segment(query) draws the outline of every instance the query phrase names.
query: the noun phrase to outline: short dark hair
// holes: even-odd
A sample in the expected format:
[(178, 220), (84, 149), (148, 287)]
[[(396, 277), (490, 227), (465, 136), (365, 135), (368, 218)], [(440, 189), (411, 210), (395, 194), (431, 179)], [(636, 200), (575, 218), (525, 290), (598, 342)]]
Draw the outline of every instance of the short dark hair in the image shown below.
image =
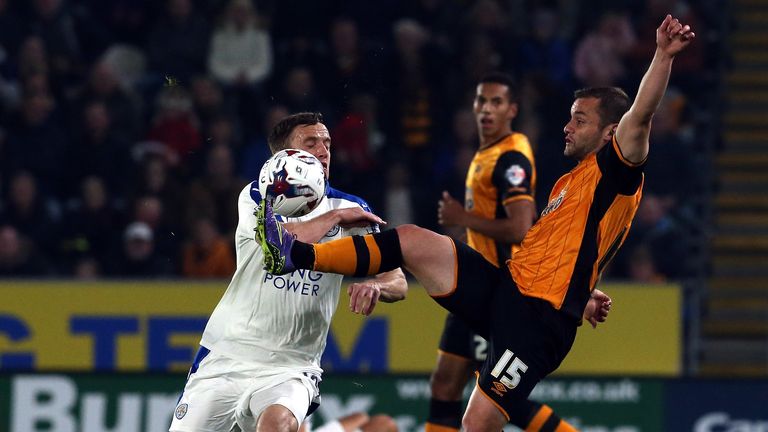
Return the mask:
[(609, 124), (619, 122), (621, 118), (630, 108), (630, 101), (628, 95), (621, 88), (615, 87), (592, 87), (580, 89), (574, 92), (575, 99), (586, 98), (597, 98), (600, 102), (598, 109), (598, 113), (600, 117), (600, 128), (604, 127)]
[(516, 80), (510, 75), (506, 73), (498, 71), (494, 71), (486, 74), (479, 80), (478, 85), (486, 83), (500, 84), (506, 86), (508, 89), (507, 95), (510, 103), (516, 103), (518, 96), (518, 89)]
[(303, 112), (287, 116), (279, 121), (272, 129), (268, 137), (268, 144), (273, 154), (288, 147), (288, 140), (294, 129), (298, 126), (314, 125), (323, 122), (323, 117), (321, 113), (313, 112)]

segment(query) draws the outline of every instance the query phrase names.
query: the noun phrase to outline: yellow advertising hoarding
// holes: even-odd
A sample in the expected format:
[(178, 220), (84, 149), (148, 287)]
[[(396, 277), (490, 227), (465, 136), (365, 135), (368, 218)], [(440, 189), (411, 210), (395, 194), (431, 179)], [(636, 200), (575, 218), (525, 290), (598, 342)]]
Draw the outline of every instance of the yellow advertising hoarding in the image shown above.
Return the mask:
[[(226, 287), (226, 281), (200, 283), (184, 281), (168, 282), (143, 281), (123, 282), (10, 282), (0, 282), (0, 370), (27, 369), (46, 371), (184, 371), (189, 365), (208, 316)], [(592, 331), (588, 325), (581, 328), (572, 352), (558, 372), (564, 374), (642, 374), (675, 375), (681, 371), (681, 292), (676, 286), (614, 286), (605, 283), (601, 288), (615, 299), (609, 322)], [(325, 369), (337, 371), (408, 372), (429, 372), (433, 366), (445, 312), (414, 284), (405, 301), (395, 304), (380, 304), (372, 316), (364, 317), (350, 313), (344, 295), (333, 322), (323, 363)]]

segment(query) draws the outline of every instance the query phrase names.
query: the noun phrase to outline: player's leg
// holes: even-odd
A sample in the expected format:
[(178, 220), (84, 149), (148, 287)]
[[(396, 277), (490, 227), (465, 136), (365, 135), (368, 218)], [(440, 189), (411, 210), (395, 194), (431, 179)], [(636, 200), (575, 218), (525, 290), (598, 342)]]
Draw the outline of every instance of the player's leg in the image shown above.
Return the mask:
[(235, 423), (235, 407), (242, 392), (247, 386), (247, 377), (231, 372), (231, 364), (229, 359), (209, 353), (207, 349), (201, 348), (196, 357), (186, 382), (184, 390), (177, 404), (169, 430), (173, 432), (190, 432), (200, 430), (214, 430), (229, 431)]
[(507, 418), (493, 400), (476, 387), (470, 399), (463, 422), (464, 431), (482, 431), (495, 432), (501, 430), (506, 423), (511, 423), (525, 431), (550, 432), (578, 432), (573, 426), (558, 417), (549, 406), (525, 399), (517, 400), (506, 413), (511, 417)]
[(394, 229), (371, 235), (349, 237), (321, 244), (309, 244), (298, 241), (275, 219), (271, 206), (267, 201), (263, 201), (256, 213), (257, 220), (256, 237), (261, 244), (265, 255), (265, 263), (268, 271), (275, 274), (285, 274), (297, 268), (355, 276), (369, 276), (403, 267), (413, 274), (432, 297), (450, 294), (455, 285), (456, 265), (456, 255), (453, 241), (448, 237), (414, 225), (404, 225)]
[(294, 415), (289, 409), (282, 405), (275, 404), (267, 407), (261, 414), (258, 419), (256, 431), (261, 432), (273, 431), (276, 432), (294, 432), (298, 430), (298, 421)]
[[(430, 379), (431, 397), (425, 432), (457, 431), (460, 429), (463, 412), (462, 398), (464, 389), (476, 366), (485, 359), (485, 340), (475, 335), (463, 321), (453, 314), (448, 314), (440, 341), (437, 362)], [(475, 338), (482, 342), (482, 346), (476, 343)]]
[(440, 351), (435, 368), (430, 376), (430, 385), (431, 395), (428, 416), (424, 432), (443, 432), (456, 431), (460, 429), (463, 412), (462, 407), (462, 396), (464, 387), (469, 379), (473, 362), (469, 359), (446, 353)]
[(475, 387), (470, 398), (462, 423), (463, 429), (468, 432), (496, 432), (502, 430), (505, 424), (508, 423), (508, 419), (495, 403), (476, 387)]
[(243, 393), (238, 401), (235, 416), (237, 423), (243, 431), (268, 431), (295, 432), (304, 421), (306, 417), (313, 398), (317, 395), (317, 387), (307, 379), (290, 376), (286, 376), (285, 381), (277, 385), (264, 388), (264, 383), (257, 380), (252, 380), (252, 386)]
[(507, 278), (504, 285), (494, 292), (491, 311), (492, 317), (488, 356), (478, 376), (477, 384), (464, 417), (463, 424), (467, 430), (497, 430), (499, 415), (490, 413), (495, 409), (507, 421), (525, 430), (565, 432), (575, 430), (554, 414), (550, 408), (528, 400), (528, 396), (538, 382), (558, 367), (569, 351), (575, 337), (577, 322), (556, 310), (545, 300), (523, 296), (514, 284), (511, 278)]

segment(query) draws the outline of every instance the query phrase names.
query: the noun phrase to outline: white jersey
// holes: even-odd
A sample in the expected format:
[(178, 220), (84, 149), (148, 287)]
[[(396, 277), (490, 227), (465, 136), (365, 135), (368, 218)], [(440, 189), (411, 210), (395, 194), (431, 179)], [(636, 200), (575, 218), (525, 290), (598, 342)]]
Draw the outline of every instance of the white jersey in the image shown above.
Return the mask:
[[(256, 220), (254, 214), (259, 198), (257, 181), (245, 186), (238, 198), (239, 222), (235, 233), (237, 268), (227, 289), (209, 319), (200, 343), (205, 348), (241, 361), (276, 367), (299, 368), (321, 374), (320, 363), (332, 317), (337, 307), (342, 279), (341, 275), (305, 270), (298, 270), (280, 277), (264, 271), (264, 257), (260, 245), (255, 239)], [(326, 195), (312, 212), (300, 218), (290, 218), (289, 223), (311, 219), (334, 209), (356, 207), (371, 211), (363, 199), (327, 187)], [(377, 227), (346, 229), (335, 225), (320, 242), (328, 241), (346, 236), (373, 232)]]

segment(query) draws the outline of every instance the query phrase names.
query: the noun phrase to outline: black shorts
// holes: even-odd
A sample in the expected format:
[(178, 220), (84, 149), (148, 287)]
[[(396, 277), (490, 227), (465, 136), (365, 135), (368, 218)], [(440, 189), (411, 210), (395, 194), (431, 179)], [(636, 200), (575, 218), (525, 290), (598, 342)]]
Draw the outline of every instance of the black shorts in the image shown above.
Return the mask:
[(484, 361), (487, 356), (487, 343), (485, 339), (471, 330), (468, 325), (454, 314), (449, 313), (446, 318), (444, 327), (439, 346), (440, 351), (453, 355), (462, 357), (479, 364)]
[(451, 294), (434, 298), (437, 302), (466, 322), (471, 329), (488, 340), (488, 355), (480, 371), (478, 382), (479, 389), (500, 407), (508, 418), (511, 408), (527, 397), (538, 382), (558, 367), (572, 346), (576, 334), (577, 322), (554, 308), (545, 300), (522, 295), (506, 267), (498, 268), (489, 263), (480, 254), (461, 242), (455, 242), (457, 256), (457, 285)]

